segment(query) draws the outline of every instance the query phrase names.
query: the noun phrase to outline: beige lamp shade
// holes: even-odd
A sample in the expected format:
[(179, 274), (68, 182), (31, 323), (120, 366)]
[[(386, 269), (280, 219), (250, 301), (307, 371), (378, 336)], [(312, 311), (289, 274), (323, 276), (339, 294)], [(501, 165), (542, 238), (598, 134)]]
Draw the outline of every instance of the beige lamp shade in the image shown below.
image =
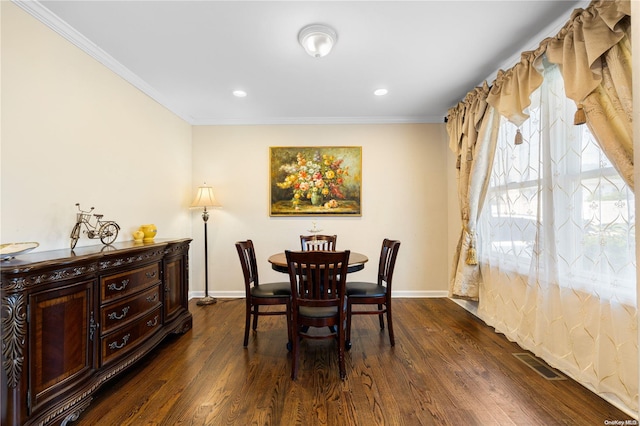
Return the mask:
[(198, 191), (190, 207), (194, 208), (197, 207), (221, 207), (221, 205), (215, 198), (212, 187), (205, 185), (198, 187)]

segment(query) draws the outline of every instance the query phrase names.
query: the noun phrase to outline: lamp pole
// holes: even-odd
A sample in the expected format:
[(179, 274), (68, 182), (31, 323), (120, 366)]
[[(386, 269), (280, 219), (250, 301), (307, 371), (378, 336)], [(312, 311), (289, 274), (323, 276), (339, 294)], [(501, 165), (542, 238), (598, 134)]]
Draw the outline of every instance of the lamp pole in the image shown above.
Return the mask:
[(207, 224), (209, 217), (209, 213), (206, 207), (220, 207), (220, 205), (215, 198), (213, 192), (213, 188), (205, 184), (199, 187), (195, 198), (190, 207), (203, 207), (202, 217), (204, 225), (204, 267), (205, 273), (205, 296), (196, 302), (199, 306), (214, 304), (217, 302), (216, 298), (209, 296), (208, 291), (208, 233)]
[(204, 246), (205, 268), (205, 297), (197, 301), (197, 305), (207, 305), (214, 304), (218, 301), (216, 299), (208, 295), (208, 238), (207, 223), (209, 218), (209, 214), (205, 205), (204, 210), (202, 214), (202, 218), (204, 223)]

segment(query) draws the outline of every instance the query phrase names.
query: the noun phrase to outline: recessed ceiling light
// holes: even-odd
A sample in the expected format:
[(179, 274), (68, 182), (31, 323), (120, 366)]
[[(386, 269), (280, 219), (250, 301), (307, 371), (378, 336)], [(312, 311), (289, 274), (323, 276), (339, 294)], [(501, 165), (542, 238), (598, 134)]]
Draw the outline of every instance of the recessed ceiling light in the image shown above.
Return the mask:
[(245, 97), (247, 96), (247, 92), (246, 92), (242, 90), (235, 90), (231, 93), (233, 93), (233, 95), (240, 98)]
[(379, 96), (383, 96), (387, 94), (388, 92), (388, 90), (383, 88), (379, 89), (377, 89), (374, 91), (374, 95)]

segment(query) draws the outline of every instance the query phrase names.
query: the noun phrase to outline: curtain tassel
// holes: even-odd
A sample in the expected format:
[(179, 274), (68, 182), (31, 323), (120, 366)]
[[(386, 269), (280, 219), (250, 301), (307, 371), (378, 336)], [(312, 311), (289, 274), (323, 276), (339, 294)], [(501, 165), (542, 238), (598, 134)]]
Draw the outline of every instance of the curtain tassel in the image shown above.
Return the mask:
[(581, 125), (586, 123), (586, 115), (584, 110), (582, 104), (580, 104), (574, 116), (574, 125)]
[(523, 142), (523, 138), (519, 128), (517, 131), (515, 137), (514, 144), (517, 145), (521, 145)]
[(477, 259), (477, 254), (475, 248), (472, 246), (470, 246), (467, 254), (466, 263), (468, 265), (476, 265), (478, 264)]
[(477, 254), (475, 248), (475, 232), (471, 231), (470, 234), (471, 240), (470, 238), (469, 248), (467, 253), (466, 264), (469, 265), (476, 265), (478, 264), (477, 259)]

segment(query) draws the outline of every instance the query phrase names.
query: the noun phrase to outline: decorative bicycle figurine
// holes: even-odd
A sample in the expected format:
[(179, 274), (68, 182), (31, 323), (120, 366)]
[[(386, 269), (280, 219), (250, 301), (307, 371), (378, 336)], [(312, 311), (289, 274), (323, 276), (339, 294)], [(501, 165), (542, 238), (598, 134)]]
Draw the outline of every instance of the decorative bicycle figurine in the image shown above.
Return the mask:
[[(84, 231), (90, 239), (99, 238), (103, 244), (110, 245), (117, 237), (120, 227), (115, 221), (102, 221), (103, 214), (92, 214), (94, 207), (93, 207), (88, 211), (81, 210), (79, 203), (75, 203), (80, 213), (77, 213), (77, 220), (70, 235), (71, 241), (71, 249), (74, 249), (79, 239), (82, 226), (86, 227)], [(92, 216), (96, 218), (95, 224), (91, 224), (91, 218)]]

